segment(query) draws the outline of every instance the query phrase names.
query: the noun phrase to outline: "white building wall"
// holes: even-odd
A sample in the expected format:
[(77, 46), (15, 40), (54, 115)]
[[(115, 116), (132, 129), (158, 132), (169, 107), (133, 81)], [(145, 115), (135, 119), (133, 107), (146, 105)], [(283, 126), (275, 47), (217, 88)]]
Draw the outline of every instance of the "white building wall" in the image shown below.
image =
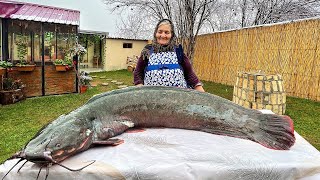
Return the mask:
[[(140, 56), (140, 54), (142, 50), (147, 44), (147, 40), (136, 40), (116, 39), (107, 39), (109, 38), (105, 39), (105, 45), (104, 66), (104, 70), (109, 71), (124, 69), (128, 68), (127, 67), (126, 60), (127, 62), (127, 57)], [(123, 48), (123, 43), (132, 43), (132, 48)]]

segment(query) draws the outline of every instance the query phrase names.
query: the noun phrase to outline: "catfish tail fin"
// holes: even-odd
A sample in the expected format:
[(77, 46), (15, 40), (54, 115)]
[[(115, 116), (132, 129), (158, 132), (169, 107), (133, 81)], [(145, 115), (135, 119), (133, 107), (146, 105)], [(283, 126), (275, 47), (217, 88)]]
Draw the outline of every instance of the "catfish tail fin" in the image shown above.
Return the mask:
[(295, 142), (294, 129), (293, 122), (289, 116), (284, 116), (273, 114), (263, 114), (258, 117), (260, 121), (259, 129), (261, 129), (255, 133), (254, 133), (253, 137), (255, 141), (266, 147), (277, 150), (288, 150)]

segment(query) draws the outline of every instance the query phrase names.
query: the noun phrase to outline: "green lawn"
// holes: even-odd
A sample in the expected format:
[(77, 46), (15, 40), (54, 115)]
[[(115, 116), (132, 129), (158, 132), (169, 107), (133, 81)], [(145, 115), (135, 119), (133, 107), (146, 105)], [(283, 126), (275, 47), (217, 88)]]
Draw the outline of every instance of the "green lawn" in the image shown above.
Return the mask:
[[(54, 96), (49, 96), (33, 98), (28, 98), (27, 100), (10, 105), (0, 106), (0, 135), (1, 139), (0, 146), (0, 163), (1, 163), (8, 158), (14, 153), (22, 148), (34, 135), (42, 126), (53, 120), (63, 113), (67, 113), (80, 106), (84, 103), (91, 97), (96, 94), (114, 89), (116, 89), (116, 85), (105, 80), (106, 79), (95, 78), (94, 83), (109, 82), (109, 86), (99, 86), (91, 88), (84, 94), (69, 94)], [(289, 97), (287, 99), (287, 109), (286, 114), (290, 116), (294, 121), (295, 126), (295, 130), (320, 151), (320, 120), (320, 102), (315, 102), (308, 100)], [(232, 98), (233, 87), (209, 82), (204, 82), (204, 87), (206, 91), (231, 100)], [(122, 81), (128, 85), (132, 85), (132, 74), (124, 70), (119, 71), (109, 72), (90, 73), (92, 75), (96, 75), (100, 77), (104, 76), (107, 78)]]

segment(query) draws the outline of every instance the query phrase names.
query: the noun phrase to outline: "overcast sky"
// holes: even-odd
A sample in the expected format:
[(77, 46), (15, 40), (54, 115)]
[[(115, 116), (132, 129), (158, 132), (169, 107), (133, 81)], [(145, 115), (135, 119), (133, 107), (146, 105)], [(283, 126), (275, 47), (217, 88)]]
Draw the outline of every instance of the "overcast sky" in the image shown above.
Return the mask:
[(112, 34), (116, 31), (116, 21), (117, 15), (115, 14), (111, 14), (106, 5), (101, 2), (103, 1), (99, 0), (16, 0), (16, 1), (33, 3), (35, 4), (39, 4), (52, 6), (65, 8), (69, 9), (80, 10), (80, 29), (83, 30), (90, 30), (108, 32)]

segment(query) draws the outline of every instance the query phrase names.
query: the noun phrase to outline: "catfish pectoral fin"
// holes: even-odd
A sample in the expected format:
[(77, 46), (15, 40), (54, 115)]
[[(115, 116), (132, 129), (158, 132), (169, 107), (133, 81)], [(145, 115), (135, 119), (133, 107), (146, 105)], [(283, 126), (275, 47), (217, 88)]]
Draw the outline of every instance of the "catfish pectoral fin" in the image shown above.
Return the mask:
[(97, 138), (97, 139), (93, 141), (96, 141), (103, 140), (114, 137), (115, 136), (121, 134), (128, 129), (132, 127), (133, 127), (133, 123), (131, 121), (115, 120), (116, 121), (108, 122), (107, 124), (103, 124), (96, 126), (98, 127), (95, 133)]
[(109, 145), (116, 146), (121, 144), (124, 143), (124, 140), (120, 139), (113, 138), (113, 139), (102, 140), (96, 141), (93, 142), (94, 145)]

